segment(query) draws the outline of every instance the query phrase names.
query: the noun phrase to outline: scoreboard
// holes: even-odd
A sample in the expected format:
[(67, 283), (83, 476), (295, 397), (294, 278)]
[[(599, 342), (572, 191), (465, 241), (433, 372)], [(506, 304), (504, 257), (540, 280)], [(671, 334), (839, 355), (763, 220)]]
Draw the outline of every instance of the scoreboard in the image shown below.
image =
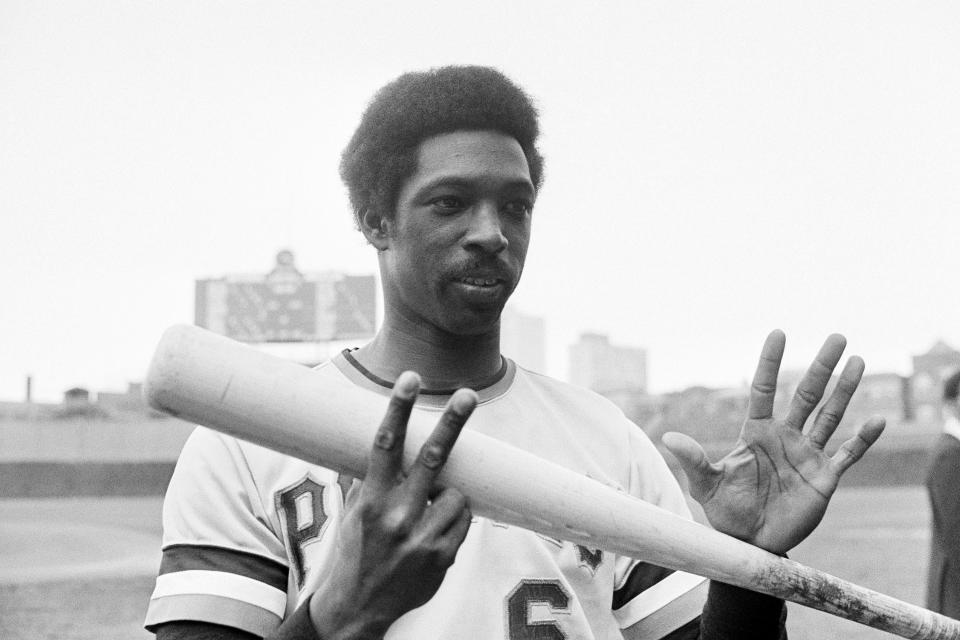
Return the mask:
[(278, 253), (276, 268), (264, 275), (234, 275), (196, 281), (195, 324), (234, 339), (250, 343), (281, 342), (315, 342), (369, 338), (376, 330), (376, 283), (373, 275), (347, 275), (335, 272), (304, 274), (297, 270), (289, 250)]

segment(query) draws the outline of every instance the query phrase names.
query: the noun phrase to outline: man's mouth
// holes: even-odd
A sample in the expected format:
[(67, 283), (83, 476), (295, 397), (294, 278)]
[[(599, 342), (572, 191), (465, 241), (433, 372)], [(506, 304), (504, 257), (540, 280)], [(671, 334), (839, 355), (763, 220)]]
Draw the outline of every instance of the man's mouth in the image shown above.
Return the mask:
[(460, 279), (461, 282), (472, 286), (485, 287), (492, 287), (503, 281), (496, 278), (480, 278), (466, 277)]
[(461, 276), (455, 279), (455, 287), (469, 304), (490, 305), (488, 304), (500, 304), (509, 293), (508, 280), (502, 277), (496, 277), (492, 274)]

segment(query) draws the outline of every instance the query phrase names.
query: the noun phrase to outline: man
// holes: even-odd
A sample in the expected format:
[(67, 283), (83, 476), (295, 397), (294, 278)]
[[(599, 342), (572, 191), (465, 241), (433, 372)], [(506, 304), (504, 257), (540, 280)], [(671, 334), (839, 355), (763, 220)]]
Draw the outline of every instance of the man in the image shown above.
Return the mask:
[[(384, 296), (384, 325), (368, 345), (342, 354), (317, 369), (333, 394), (348, 386), (363, 388), (372, 403), (387, 403), (363, 483), (200, 428), (184, 448), (164, 505), (164, 558), (146, 621), (162, 640), (190, 638), (492, 638), (512, 640), (567, 638), (778, 638), (783, 634), (783, 602), (721, 584), (707, 585), (699, 578), (474, 517), (457, 491), (435, 487), (435, 479), (462, 426), (485, 433), (684, 516), (689, 516), (682, 494), (654, 446), (617, 408), (597, 395), (524, 370), (499, 354), (499, 317), (522, 272), (530, 236), (532, 210), (542, 178), (537, 115), (525, 93), (496, 70), (477, 67), (450, 67), (402, 76), (375, 95), (344, 154), (340, 171), (349, 189), (358, 227), (377, 252)], [(773, 421), (772, 406), (784, 336), (774, 331), (764, 345), (741, 441), (728, 458), (711, 465), (697, 443), (676, 433), (665, 439), (691, 479), (692, 490), (716, 528), (777, 553), (786, 553), (816, 526), (841, 475), (879, 437), (883, 421), (871, 421), (831, 459), (822, 453), (863, 373), (863, 362), (853, 357), (807, 435), (802, 431), (845, 347), (840, 335), (829, 338), (802, 383), (785, 422)], [(412, 469), (402, 469), (400, 457), (407, 419), (413, 411), (436, 416), (437, 426)]]
[(932, 536), (927, 598), (927, 608), (953, 618), (960, 619), (960, 418), (960, 370), (947, 378), (943, 387), (944, 432), (940, 436), (935, 445), (926, 481), (932, 512)]

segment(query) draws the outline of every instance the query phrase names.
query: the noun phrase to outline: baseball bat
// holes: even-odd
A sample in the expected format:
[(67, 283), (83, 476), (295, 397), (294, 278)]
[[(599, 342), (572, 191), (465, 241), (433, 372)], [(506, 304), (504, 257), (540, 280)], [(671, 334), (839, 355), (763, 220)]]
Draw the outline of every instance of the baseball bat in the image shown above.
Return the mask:
[[(960, 622), (775, 555), (606, 486), (594, 480), (505, 443), (469, 430), (469, 420), (439, 477), (440, 484), (456, 488), (466, 496), (474, 514), (557, 538), (631, 557), (781, 598), (908, 638), (928, 640), (960, 640)], [(374, 436), (384, 414), (388, 398), (373, 395), (344, 380), (342, 387), (333, 390), (308, 368), (267, 354), (199, 328), (185, 325), (168, 328), (157, 347), (144, 384), (145, 397), (154, 408), (256, 444), (357, 477), (363, 477)], [(409, 422), (403, 462), (411, 466), (434, 425), (427, 417), (415, 413)]]

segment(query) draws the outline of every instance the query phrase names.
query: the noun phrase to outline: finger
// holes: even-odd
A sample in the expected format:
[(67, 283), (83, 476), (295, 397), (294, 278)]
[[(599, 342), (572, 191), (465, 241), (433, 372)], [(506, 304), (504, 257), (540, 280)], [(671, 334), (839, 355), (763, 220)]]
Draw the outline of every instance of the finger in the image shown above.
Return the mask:
[(397, 378), (386, 412), (376, 435), (368, 463), (366, 478), (368, 485), (374, 490), (393, 487), (402, 469), (402, 454), (407, 425), (419, 388), (420, 380), (418, 374), (411, 372), (404, 372)]
[(785, 346), (785, 336), (781, 330), (775, 330), (768, 335), (763, 346), (751, 387), (748, 413), (749, 419), (763, 419), (772, 417), (776, 388), (777, 378)]
[(858, 386), (864, 371), (864, 361), (855, 355), (848, 360), (829, 399), (818, 412), (816, 418), (808, 436), (813, 446), (822, 449), (833, 434), (842, 419), (851, 398)]
[(789, 412), (785, 422), (787, 426), (801, 431), (805, 423), (820, 400), (846, 345), (846, 340), (841, 334), (831, 334), (826, 340), (812, 363), (801, 380), (791, 402)]
[(454, 563), (457, 552), (468, 534), (471, 523), (471, 515), (469, 509), (463, 508), (452, 521), (450, 525), (439, 536), (436, 540), (441, 546), (443, 557), (443, 563), (448, 566)]
[(456, 525), (459, 520), (463, 518), (465, 512), (469, 518), (470, 511), (467, 506), (467, 500), (460, 492), (452, 488), (445, 488), (440, 492), (427, 509), (424, 518), (429, 522), (428, 526), (439, 535), (445, 535), (450, 528)]
[(469, 508), (465, 508), (460, 515), (448, 529), (444, 533), (445, 538), (452, 544), (458, 547), (462, 544), (469, 530), (472, 519), (472, 515)]
[(407, 481), (408, 493), (415, 504), (425, 504), (431, 493), (435, 479), (440, 472), (465, 423), (478, 403), (476, 393), (468, 389), (460, 389), (453, 394), (434, 430), (422, 447), (415, 463), (409, 473)]
[(860, 459), (867, 450), (879, 437), (885, 426), (885, 419), (874, 416), (860, 427), (855, 435), (844, 443), (831, 459), (830, 464), (839, 478), (848, 468)]
[(689, 482), (690, 495), (702, 503), (712, 495), (718, 482), (719, 469), (711, 464), (703, 448), (692, 438), (684, 434), (676, 432), (666, 432), (660, 440), (679, 462)]

